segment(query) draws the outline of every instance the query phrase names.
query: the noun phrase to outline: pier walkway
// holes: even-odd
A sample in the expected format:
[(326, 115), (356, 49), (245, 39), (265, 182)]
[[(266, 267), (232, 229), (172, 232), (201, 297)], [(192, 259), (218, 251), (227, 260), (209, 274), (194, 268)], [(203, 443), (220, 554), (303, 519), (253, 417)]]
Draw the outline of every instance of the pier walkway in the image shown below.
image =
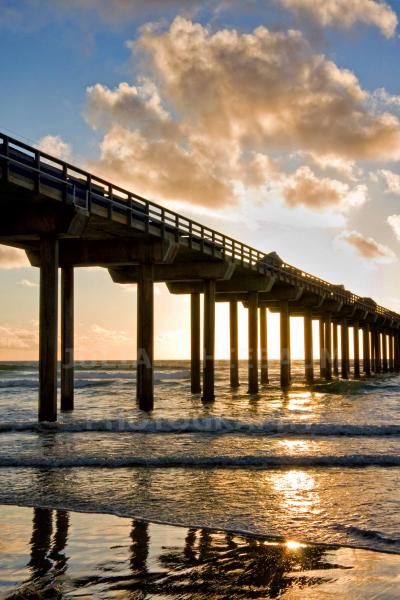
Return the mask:
[[(153, 282), (165, 282), (172, 294), (191, 294), (191, 388), (193, 393), (201, 393), (205, 402), (214, 400), (215, 302), (228, 302), (230, 309), (230, 382), (232, 387), (238, 387), (238, 301), (248, 308), (249, 338), (248, 393), (258, 393), (259, 383), (268, 384), (267, 328), (266, 309), (280, 313), (280, 377), (282, 388), (290, 387), (290, 316), (304, 316), (305, 379), (310, 384), (314, 381), (313, 362), (312, 319), (318, 319), (320, 326), (320, 377), (329, 380), (340, 373), (342, 378), (350, 377), (349, 342), (349, 327), (353, 328), (354, 375), (400, 371), (400, 315), (379, 305), (370, 298), (362, 297), (286, 263), (275, 253), (264, 253), (87, 172), (0, 133), (0, 243), (25, 250), (31, 264), (40, 269), (39, 420), (53, 421), (57, 420), (57, 369), (58, 269), (61, 268), (61, 410), (73, 409), (74, 364), (74, 268), (92, 266), (106, 267), (116, 284), (136, 283), (138, 287), (137, 304), (137, 399), (142, 410), (152, 410), (154, 401), (153, 367), (154, 318)], [(200, 309), (201, 293), (204, 301), (203, 354), (200, 347)], [(360, 360), (359, 338), (362, 329), (362, 364)], [(338, 346), (340, 326), (340, 354)]]

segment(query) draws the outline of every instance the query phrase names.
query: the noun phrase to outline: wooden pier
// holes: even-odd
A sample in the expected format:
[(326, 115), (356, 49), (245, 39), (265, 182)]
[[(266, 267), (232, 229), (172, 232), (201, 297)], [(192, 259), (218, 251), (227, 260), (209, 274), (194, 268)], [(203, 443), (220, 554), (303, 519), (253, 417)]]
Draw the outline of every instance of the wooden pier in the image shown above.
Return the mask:
[[(25, 250), (32, 266), (40, 268), (39, 420), (53, 421), (57, 420), (57, 368), (58, 272), (61, 268), (61, 410), (73, 410), (74, 352), (74, 268), (99, 266), (107, 269), (116, 284), (136, 283), (138, 287), (137, 318), (137, 400), (142, 410), (152, 410), (154, 402), (153, 364), (154, 324), (153, 287), (155, 282), (165, 282), (172, 294), (189, 294), (191, 298), (191, 391), (201, 393), (204, 402), (214, 401), (215, 354), (215, 302), (229, 302), (230, 326), (230, 384), (235, 389), (239, 384), (238, 359), (238, 302), (248, 309), (249, 336), (248, 393), (255, 394), (269, 382), (268, 367), (266, 310), (280, 313), (280, 380), (283, 388), (289, 388), (291, 380), (290, 316), (304, 317), (305, 379), (310, 385), (315, 379), (313, 356), (313, 320), (318, 320), (320, 329), (320, 376), (327, 381), (341, 373), (342, 378), (350, 377), (349, 328), (353, 330), (353, 376), (400, 371), (400, 315), (378, 305), (371, 298), (364, 298), (287, 264), (274, 252), (266, 254), (100, 178), (0, 133), (0, 243)], [(201, 294), (204, 302), (203, 355), (200, 346), (200, 308)], [(358, 332), (362, 330), (363, 362), (360, 361)], [(340, 331), (341, 361), (338, 360), (338, 331)]]

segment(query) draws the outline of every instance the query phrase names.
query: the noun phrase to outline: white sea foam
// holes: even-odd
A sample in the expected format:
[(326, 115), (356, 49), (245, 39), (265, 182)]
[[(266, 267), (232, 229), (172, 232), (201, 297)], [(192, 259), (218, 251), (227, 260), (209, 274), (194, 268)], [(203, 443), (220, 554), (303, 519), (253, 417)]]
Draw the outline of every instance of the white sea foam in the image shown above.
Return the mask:
[(376, 466), (383, 467), (400, 467), (400, 456), (392, 455), (357, 454), (342, 456), (331, 455), (319, 456), (256, 455), (238, 456), (195, 456), (187, 455), (167, 456), (154, 458), (134, 456), (120, 458), (110, 457), (94, 457), (88, 456), (74, 457), (50, 458), (42, 456), (36, 457), (0, 457), (0, 467), (67, 468), (94, 468), (98, 467), (105, 468), (143, 467), (150, 468), (203, 468), (207, 467), (212, 468), (256, 467), (263, 468), (312, 467), (347, 467), (347, 468)]
[(13, 421), (0, 423), (0, 432), (25, 431), (39, 432), (43, 431), (66, 432), (126, 432), (174, 434), (185, 433), (203, 433), (220, 435), (233, 433), (253, 435), (334, 436), (347, 436), (351, 437), (366, 436), (400, 436), (400, 425), (394, 424), (363, 424), (359, 425), (343, 423), (302, 423), (285, 420), (275, 421), (260, 421), (256, 422), (225, 418), (213, 417), (170, 419), (166, 418), (152, 419), (146, 419), (139, 421), (132, 421), (120, 419), (86, 420), (76, 420), (68, 422), (44, 423)]

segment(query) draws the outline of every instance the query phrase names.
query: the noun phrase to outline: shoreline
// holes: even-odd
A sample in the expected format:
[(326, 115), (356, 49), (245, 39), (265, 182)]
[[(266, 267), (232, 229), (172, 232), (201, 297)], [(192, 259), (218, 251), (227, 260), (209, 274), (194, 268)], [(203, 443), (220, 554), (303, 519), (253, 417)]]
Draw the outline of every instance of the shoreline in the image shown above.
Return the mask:
[(398, 574), (400, 570), (400, 556), (361, 549), (305, 544), (292, 540), (280, 541), (211, 529), (170, 525), (100, 513), (87, 513), (40, 507), (20, 507), (2, 504), (0, 512), (0, 519), (5, 541), (0, 544), (0, 595), (7, 600), (26, 600), (34, 598), (70, 598), (78, 596), (86, 598), (186, 598), (190, 599), (255, 598), (277, 597), (298, 600), (304, 597), (321, 600), (334, 594), (337, 599), (368, 598), (394, 599), (398, 590)]
[[(197, 529), (221, 534), (225, 534), (243, 537), (260, 541), (269, 541), (284, 544), (292, 539), (284, 536), (271, 534), (267, 535), (242, 529), (216, 527), (200, 524), (185, 524), (177, 522), (155, 519), (147, 519), (143, 517), (119, 512), (110, 512), (98, 510), (85, 510), (81, 508), (70, 508), (61, 504), (26, 503), (6, 502), (0, 500), (0, 514), (2, 506), (13, 506), (17, 508), (42, 509), (53, 511), (62, 511), (86, 515), (97, 515), (114, 517), (122, 519), (131, 519), (146, 524), (151, 524), (182, 529)], [(379, 549), (367, 546), (330, 542), (321, 542), (304, 538), (300, 539), (296, 538), (295, 542), (302, 545), (318, 547), (335, 550), (344, 549), (365, 551), (385, 555), (396, 556), (400, 556), (400, 552)]]

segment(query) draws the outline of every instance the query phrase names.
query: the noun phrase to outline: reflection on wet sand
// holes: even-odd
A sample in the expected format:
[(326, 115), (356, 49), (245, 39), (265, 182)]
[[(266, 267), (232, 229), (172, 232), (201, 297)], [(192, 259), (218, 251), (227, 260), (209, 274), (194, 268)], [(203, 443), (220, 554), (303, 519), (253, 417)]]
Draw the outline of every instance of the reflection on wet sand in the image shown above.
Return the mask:
[[(32, 512), (32, 534), (30, 540), (30, 558), (27, 562), (30, 576), (7, 597), (14, 600), (33, 597), (60, 598), (77, 594), (87, 597), (149, 598), (165, 594), (172, 598), (276, 598), (286, 591), (318, 586), (330, 579), (328, 569), (348, 568), (332, 563), (332, 548), (309, 546), (292, 542), (284, 543), (200, 529), (189, 529), (182, 543), (175, 527), (158, 526), (134, 520), (130, 530), (120, 528), (120, 523), (129, 521), (103, 515), (79, 515), (71, 514), (71, 518), (87, 518), (86, 535), (93, 531), (93, 521), (104, 536), (97, 541), (101, 545), (106, 539), (107, 543), (100, 555), (93, 545), (93, 540), (87, 539), (88, 551), (102, 558), (98, 563), (82, 554), (82, 539), (74, 541), (74, 528), (69, 531), (70, 515), (66, 512), (35, 508)], [(81, 537), (83, 533), (81, 524), (77, 531)], [(161, 544), (159, 531), (164, 531)], [(120, 540), (121, 531), (127, 536)], [(78, 570), (74, 566), (78, 561), (80, 566)], [(118, 546), (111, 542), (118, 541)]]

